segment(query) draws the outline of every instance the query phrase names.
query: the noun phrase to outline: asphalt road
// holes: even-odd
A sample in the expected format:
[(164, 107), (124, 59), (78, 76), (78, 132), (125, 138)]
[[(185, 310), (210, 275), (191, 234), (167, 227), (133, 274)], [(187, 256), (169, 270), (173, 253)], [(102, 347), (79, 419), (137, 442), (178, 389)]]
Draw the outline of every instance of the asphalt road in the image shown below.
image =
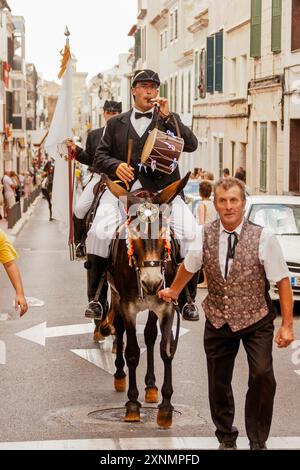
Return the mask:
[[(86, 277), (82, 262), (69, 262), (65, 238), (59, 230), (57, 222), (48, 222), (46, 202), (42, 199), (38, 204), (32, 217), (16, 240), (16, 247), (20, 256), (19, 264), (22, 271), (27, 296), (43, 300), (46, 304), (41, 307), (32, 307), (23, 319), (15, 318), (12, 307), (13, 293), (3, 269), (0, 273), (0, 371), (1, 377), (0, 442), (36, 441), (77, 439), (130, 438), (156, 438), (162, 447), (166, 437), (214, 437), (214, 429), (210, 416), (208, 403), (206, 363), (202, 344), (204, 315), (199, 322), (182, 321), (182, 333), (173, 366), (173, 402), (176, 412), (172, 429), (165, 431), (156, 428), (154, 407), (142, 409), (142, 422), (138, 424), (129, 424), (122, 422), (123, 408), (127, 398), (125, 393), (117, 394), (113, 389), (113, 378), (110, 372), (114, 363), (109, 344), (99, 346), (93, 342), (91, 333), (87, 332), (89, 323), (83, 314), (86, 303)], [(274, 344), (274, 363), (277, 382), (277, 390), (271, 436), (300, 436), (300, 324), (298, 315), (295, 320), (296, 341), (293, 349), (279, 350)], [(236, 362), (233, 384), (236, 402), (236, 416), (235, 425), (239, 428), (241, 436), (246, 436), (243, 419), (243, 407), (247, 385), (247, 364), (242, 346)], [(138, 382), (141, 402), (143, 397), (146, 354), (142, 354), (138, 374)], [(163, 370), (157, 343), (156, 350), (156, 371), (158, 386), (161, 387)], [(199, 304), (206, 292), (199, 292), (197, 300)], [(139, 324), (145, 324), (145, 315), (141, 314)], [(141, 348), (144, 344), (142, 333), (139, 337)], [(68, 325), (79, 325), (73, 332)], [(281, 322), (278, 317), (276, 327)]]

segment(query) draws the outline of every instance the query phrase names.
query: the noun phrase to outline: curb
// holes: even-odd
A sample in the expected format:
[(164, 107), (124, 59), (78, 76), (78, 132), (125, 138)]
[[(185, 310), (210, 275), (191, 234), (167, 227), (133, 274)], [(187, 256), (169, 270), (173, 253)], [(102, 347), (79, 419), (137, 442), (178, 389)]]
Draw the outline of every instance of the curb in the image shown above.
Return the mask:
[(29, 220), (33, 213), (36, 206), (38, 202), (41, 198), (40, 194), (32, 204), (31, 204), (26, 213), (25, 212), (22, 216), (14, 226), (12, 229), (8, 229), (4, 230), (6, 234), (11, 242), (14, 242), (16, 237), (19, 235), (23, 228)]

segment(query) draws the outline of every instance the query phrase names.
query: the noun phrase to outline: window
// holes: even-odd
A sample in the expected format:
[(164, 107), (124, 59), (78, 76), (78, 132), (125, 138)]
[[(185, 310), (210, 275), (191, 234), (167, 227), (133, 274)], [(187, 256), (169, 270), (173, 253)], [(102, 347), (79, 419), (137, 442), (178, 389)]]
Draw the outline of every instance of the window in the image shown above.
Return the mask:
[(240, 64), (239, 83), (239, 95), (242, 97), (247, 97), (247, 86), (248, 82), (247, 69), (247, 55), (242, 55), (240, 58)]
[(171, 76), (170, 81), (170, 98), (169, 98), (171, 110), (173, 110), (173, 79)]
[(168, 32), (166, 29), (164, 32), (164, 48), (167, 48), (168, 44)]
[(191, 113), (191, 71), (189, 71), (188, 74), (188, 109), (188, 113)]
[(22, 111), (21, 102), (21, 91), (19, 90), (14, 90), (13, 93), (13, 115), (20, 115)]
[(143, 62), (147, 61), (146, 60), (146, 26), (142, 28), (142, 33), (141, 50), (141, 57)]
[(199, 94), (201, 99), (205, 98), (206, 94), (206, 75), (205, 71), (206, 67), (206, 53), (205, 49), (202, 49), (200, 54), (200, 58), (199, 77)]
[(292, 119), (290, 122), (290, 150), (289, 173), (289, 191), (293, 192), (300, 193), (300, 119)]
[(178, 110), (178, 79), (177, 74), (174, 79), (174, 110), (177, 114)]
[(6, 92), (6, 124), (12, 124), (13, 120), (12, 118), (13, 100), (12, 93), (10, 92)]
[(164, 33), (161, 32), (160, 35), (160, 51), (162, 51), (164, 47)]
[(197, 100), (199, 95), (198, 87), (199, 85), (199, 52), (197, 51), (195, 51), (194, 72), (194, 99)]
[(15, 33), (13, 39), (14, 54), (13, 61), (13, 70), (20, 71), (22, 71), (22, 35), (19, 33)]
[(292, 0), (292, 20), (291, 18), (292, 23), (291, 44), (291, 49), (292, 51), (300, 49), (300, 0)]
[(141, 31), (142, 30), (138, 29), (135, 34), (135, 61), (136, 61), (141, 58)]
[(172, 42), (174, 38), (174, 28), (173, 17), (173, 13), (171, 13), (170, 16), (170, 42)]
[(264, 191), (266, 191), (267, 187), (267, 166), (266, 168), (267, 162), (267, 123), (265, 122), (266, 123), (261, 123), (260, 128), (260, 189)]
[(207, 38), (207, 92), (209, 93), (213, 93), (214, 91), (214, 37), (213, 36)]
[(223, 173), (223, 138), (219, 138), (219, 176), (222, 177)]
[(174, 39), (177, 39), (178, 37), (178, 10), (177, 8), (174, 12), (173, 19), (174, 17)]
[(261, 22), (262, 8), (262, 4), (261, 0), (251, 0), (251, 23), (250, 52), (250, 56), (254, 58), (259, 58), (261, 55)]
[(274, 52), (280, 52), (281, 50), (281, 24), (282, 0), (272, 0), (272, 18), (271, 39), (271, 51)]
[(232, 58), (231, 61), (231, 93), (232, 95), (236, 95), (237, 93), (237, 88), (236, 71), (236, 58)]
[(223, 90), (223, 31), (216, 33), (215, 38), (215, 91), (222, 92)]
[(184, 73), (182, 73), (181, 78), (181, 113), (183, 114), (185, 110), (184, 109)]

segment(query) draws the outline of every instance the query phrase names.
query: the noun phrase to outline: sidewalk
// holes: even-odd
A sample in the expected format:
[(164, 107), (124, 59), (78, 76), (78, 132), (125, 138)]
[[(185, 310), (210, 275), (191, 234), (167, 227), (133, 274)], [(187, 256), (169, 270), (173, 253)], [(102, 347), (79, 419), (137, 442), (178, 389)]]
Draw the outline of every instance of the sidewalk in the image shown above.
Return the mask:
[(14, 226), (12, 229), (8, 229), (7, 224), (7, 219), (1, 219), (0, 222), (0, 229), (4, 231), (8, 237), (9, 241), (14, 244), (16, 238), (30, 218), (38, 202), (42, 196), (40, 194), (35, 200), (29, 207), (26, 213), (22, 212), (22, 216)]

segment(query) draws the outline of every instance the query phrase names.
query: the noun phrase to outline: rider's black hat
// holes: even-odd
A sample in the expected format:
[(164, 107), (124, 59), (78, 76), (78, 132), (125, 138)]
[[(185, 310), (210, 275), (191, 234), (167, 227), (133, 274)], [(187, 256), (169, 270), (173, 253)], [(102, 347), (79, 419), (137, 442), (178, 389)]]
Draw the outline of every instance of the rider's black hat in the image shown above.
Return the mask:
[(146, 69), (142, 70), (137, 70), (134, 74), (132, 84), (133, 88), (139, 82), (153, 82), (160, 86), (160, 81), (159, 77), (157, 73), (149, 69)]
[(108, 112), (112, 112), (121, 113), (122, 111), (122, 103), (120, 102), (118, 102), (111, 100), (112, 101), (106, 100), (103, 107), (103, 110)]

